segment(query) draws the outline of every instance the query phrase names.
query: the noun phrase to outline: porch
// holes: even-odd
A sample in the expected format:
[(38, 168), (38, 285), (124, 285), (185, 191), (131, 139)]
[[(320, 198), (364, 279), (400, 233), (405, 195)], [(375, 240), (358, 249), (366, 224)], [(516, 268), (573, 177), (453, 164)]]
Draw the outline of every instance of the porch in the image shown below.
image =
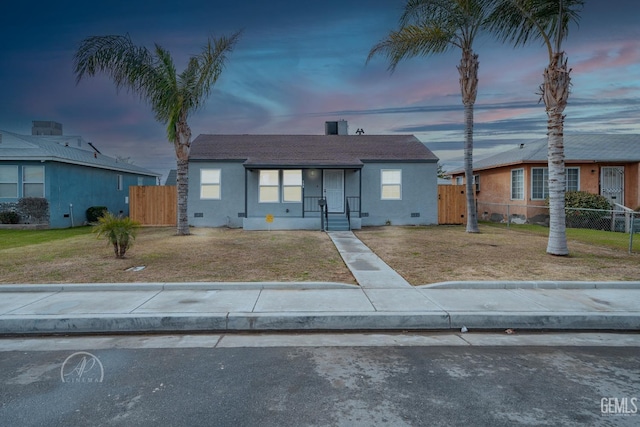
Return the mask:
[(341, 231), (361, 228), (361, 209), (362, 187), (361, 169), (357, 167), (347, 169), (325, 168), (317, 167), (313, 168), (285, 169), (277, 168), (245, 169), (245, 212), (242, 221), (244, 230), (291, 230), (300, 229), (330, 231)]

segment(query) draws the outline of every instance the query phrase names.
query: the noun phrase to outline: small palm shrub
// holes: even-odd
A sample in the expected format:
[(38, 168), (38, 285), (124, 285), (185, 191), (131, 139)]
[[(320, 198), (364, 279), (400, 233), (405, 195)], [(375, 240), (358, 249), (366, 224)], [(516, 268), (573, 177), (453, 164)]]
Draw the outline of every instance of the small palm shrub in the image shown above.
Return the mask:
[(98, 218), (98, 223), (93, 227), (93, 232), (97, 234), (97, 238), (105, 238), (107, 242), (113, 245), (115, 256), (122, 259), (127, 251), (132, 245), (137, 233), (137, 229), (140, 227), (140, 223), (132, 220), (128, 217), (124, 217), (116, 216), (109, 212), (105, 212), (102, 216)]

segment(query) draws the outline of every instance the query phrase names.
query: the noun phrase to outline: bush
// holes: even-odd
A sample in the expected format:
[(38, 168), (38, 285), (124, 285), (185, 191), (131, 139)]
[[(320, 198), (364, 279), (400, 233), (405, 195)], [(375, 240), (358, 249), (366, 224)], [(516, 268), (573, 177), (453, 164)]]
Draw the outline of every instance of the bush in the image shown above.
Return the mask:
[(87, 209), (86, 213), (87, 221), (90, 223), (97, 223), (100, 217), (102, 217), (106, 212), (107, 214), (108, 210), (106, 206), (92, 206)]
[(584, 209), (589, 209), (610, 210), (612, 206), (608, 199), (603, 196), (583, 191), (570, 191), (565, 193), (565, 208)]
[(132, 246), (137, 230), (141, 225), (137, 222), (132, 220), (128, 217), (122, 217), (116, 216), (107, 211), (98, 219), (98, 224), (93, 229), (98, 238), (103, 237), (107, 240), (107, 242), (113, 245), (116, 258), (123, 258), (128, 248)]
[(19, 215), (15, 212), (11, 211), (7, 211), (5, 212), (0, 212), (0, 223), (5, 224), (18, 224), (19, 222)]
[(21, 198), (18, 203), (18, 208), (21, 213), (29, 218), (29, 221), (35, 221), (36, 223), (47, 222), (49, 204), (46, 198), (27, 197), (25, 198)]

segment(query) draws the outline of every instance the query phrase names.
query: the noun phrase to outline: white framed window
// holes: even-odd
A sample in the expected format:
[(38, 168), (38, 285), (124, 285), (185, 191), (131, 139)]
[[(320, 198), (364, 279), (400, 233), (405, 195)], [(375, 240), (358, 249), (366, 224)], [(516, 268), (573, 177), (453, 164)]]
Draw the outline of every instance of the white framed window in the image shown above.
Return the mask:
[(0, 198), (18, 198), (18, 166), (0, 166)]
[(221, 169), (200, 169), (200, 198), (203, 199), (217, 200), (221, 199)]
[(580, 186), (579, 184), (580, 180), (580, 167), (567, 167), (566, 170), (566, 191), (580, 191)]
[(531, 200), (545, 200), (548, 196), (548, 168), (535, 167), (531, 169)]
[(515, 169), (511, 171), (511, 200), (524, 200), (524, 169)]
[(302, 170), (283, 170), (283, 202), (288, 203), (302, 202)]
[(144, 178), (142, 177), (137, 177), (137, 185), (139, 186), (143, 186), (144, 184)]
[(122, 191), (124, 188), (123, 179), (123, 175), (119, 174), (117, 176), (117, 189), (118, 191)]
[(402, 170), (398, 169), (381, 170), (381, 200), (402, 200)]
[(260, 170), (259, 175), (259, 203), (279, 203), (279, 170)]
[(455, 181), (456, 183), (456, 185), (462, 185), (463, 183), (463, 177), (461, 176), (457, 176)]
[(40, 198), (44, 197), (44, 166), (23, 166), (23, 197), (35, 197)]

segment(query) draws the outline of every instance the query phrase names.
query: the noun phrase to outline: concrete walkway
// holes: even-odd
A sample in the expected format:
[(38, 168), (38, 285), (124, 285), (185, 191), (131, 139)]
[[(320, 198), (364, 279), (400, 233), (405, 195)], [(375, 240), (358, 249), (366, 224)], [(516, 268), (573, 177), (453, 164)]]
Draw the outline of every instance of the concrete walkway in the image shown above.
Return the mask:
[(502, 330), (507, 329), (546, 330), (640, 330), (640, 282), (451, 282), (415, 287), (411, 285), (373, 253), (351, 232), (330, 232), (329, 235), (360, 286), (340, 283), (138, 283), (102, 284), (0, 285), (0, 334), (51, 334), (224, 331), (316, 331), (381, 330), (395, 331), (412, 330)]
[(344, 261), (356, 279), (357, 283), (362, 287), (366, 289), (375, 288), (381, 288), (385, 289), (394, 288), (410, 288), (412, 287), (406, 280), (390, 267), (375, 254), (350, 231), (337, 231), (327, 233), (338, 250)]

